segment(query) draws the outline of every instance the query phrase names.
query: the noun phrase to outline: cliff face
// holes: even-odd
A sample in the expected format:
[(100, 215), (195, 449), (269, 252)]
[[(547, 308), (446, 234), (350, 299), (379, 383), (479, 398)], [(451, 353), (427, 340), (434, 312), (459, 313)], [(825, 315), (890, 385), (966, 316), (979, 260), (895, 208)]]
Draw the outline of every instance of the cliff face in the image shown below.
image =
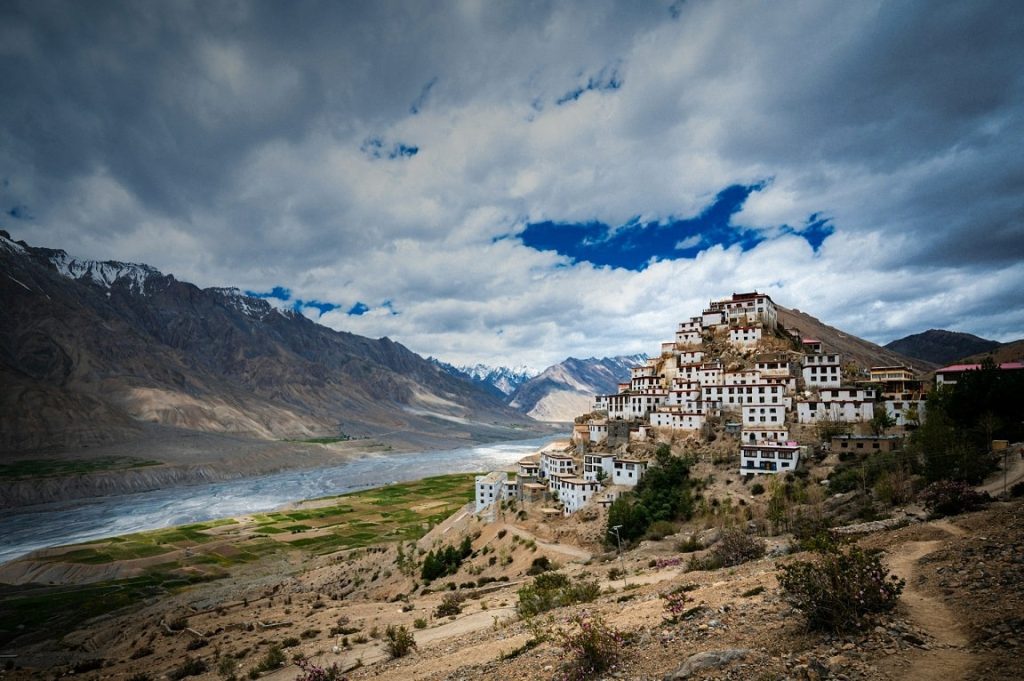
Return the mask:
[(201, 289), (144, 265), (76, 260), (62, 251), (31, 247), (0, 233), (0, 305), (4, 318), (0, 333), (0, 451), (12, 452), (39, 449), (67, 450), (107, 444), (138, 436), (142, 422), (208, 432), (234, 433), (270, 439), (338, 435), (372, 436), (388, 432), (439, 435), (458, 429), (463, 435), (502, 437), (509, 425), (530, 421), (493, 394), (445, 372), (387, 337), (375, 340), (325, 328), (296, 313), (284, 312), (234, 289)]

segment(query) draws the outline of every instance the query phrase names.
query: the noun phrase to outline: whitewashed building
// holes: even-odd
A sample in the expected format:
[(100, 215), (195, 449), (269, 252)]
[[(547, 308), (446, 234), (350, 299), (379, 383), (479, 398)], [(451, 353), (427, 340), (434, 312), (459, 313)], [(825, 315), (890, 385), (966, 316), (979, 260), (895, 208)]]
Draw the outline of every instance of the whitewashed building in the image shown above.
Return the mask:
[(545, 450), (540, 453), (540, 469), (543, 476), (549, 478), (555, 475), (574, 475), (576, 472), (576, 466), (574, 458), (565, 452)]
[(926, 406), (926, 400), (886, 400), (884, 403), (887, 415), (894, 420), (896, 426), (902, 427), (911, 426), (918, 426), (925, 420)]
[(740, 474), (757, 473), (777, 473), (793, 471), (799, 466), (801, 448), (797, 443), (792, 442), (788, 443), (777, 443), (743, 444), (740, 449)]
[(826, 418), (836, 421), (850, 423), (870, 421), (874, 414), (874, 405), (875, 391), (871, 389), (853, 388), (824, 388), (819, 391), (821, 399), (801, 401), (797, 403), (797, 422), (803, 424), (812, 424)]
[(616, 458), (613, 463), (613, 472), (612, 483), (618, 485), (635, 486), (642, 478), (646, 471), (647, 466), (647, 462), (642, 460), (625, 458)]
[(802, 372), (805, 385), (812, 387), (840, 387), (842, 377), (840, 359), (840, 354), (813, 354), (804, 356), (802, 363)]
[(599, 444), (606, 441), (608, 436), (608, 428), (607, 421), (603, 419), (593, 419), (588, 424), (590, 439), (591, 444)]
[(600, 471), (604, 472), (604, 477), (610, 480), (613, 476), (613, 469), (614, 455), (610, 453), (589, 453), (584, 455), (583, 462), (583, 479), (593, 481), (598, 480)]
[(600, 482), (573, 477), (564, 477), (559, 480), (557, 492), (559, 501), (563, 504), (563, 515), (569, 515), (579, 510), (595, 497), (601, 488)]
[(762, 327), (758, 326), (738, 326), (730, 328), (728, 334), (729, 342), (738, 347), (755, 347), (762, 337)]
[(475, 477), (475, 512), (479, 513), (497, 501), (499, 502), (510, 497), (515, 493), (510, 494), (508, 473), (497, 471)]

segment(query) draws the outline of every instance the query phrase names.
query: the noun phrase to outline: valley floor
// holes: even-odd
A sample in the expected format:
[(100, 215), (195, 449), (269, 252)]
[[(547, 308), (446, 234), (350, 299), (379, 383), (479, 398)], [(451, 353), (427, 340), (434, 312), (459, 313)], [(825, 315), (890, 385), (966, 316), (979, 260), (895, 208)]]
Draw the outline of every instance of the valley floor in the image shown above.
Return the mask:
[[(20, 646), (11, 662), (25, 669), (5, 672), (4, 679), (51, 678), (79, 666), (78, 678), (126, 679), (142, 671), (156, 678), (180, 668), (186, 658), (204, 659), (208, 670), (193, 678), (217, 679), (217, 662), (230, 654), (236, 676), (245, 679), (275, 645), (283, 646), (287, 666), (262, 673), (261, 678), (292, 681), (300, 671), (291, 661), (297, 652), (323, 665), (338, 663), (351, 679), (440, 680), (455, 679), (548, 679), (560, 676), (566, 652), (556, 636), (507, 660), (540, 630), (552, 632), (566, 627), (569, 616), (584, 611), (597, 614), (628, 636), (624, 661), (614, 678), (658, 680), (676, 672), (691, 655), (716, 651), (726, 663), (676, 677), (702, 679), (838, 679), (871, 681), (921, 679), (1008, 681), (1021, 678), (1019, 656), (1024, 649), (1024, 500), (1013, 500), (971, 514), (877, 532), (860, 538), (862, 546), (882, 551), (885, 563), (908, 582), (897, 611), (863, 633), (838, 638), (805, 632), (800, 616), (781, 599), (776, 580), (777, 567), (793, 557), (768, 557), (733, 568), (688, 572), (674, 547), (678, 537), (643, 544), (620, 560), (595, 545), (568, 543), (572, 520), (479, 523), (471, 514), (457, 513), (418, 542), (421, 549), (438, 548), (468, 532), (475, 552), (454, 577), (437, 581), (433, 588), (452, 582), (466, 597), (461, 614), (448, 618), (434, 615), (444, 590), (424, 594), (414, 586), (419, 580), (396, 545), (364, 548), (315, 558), (295, 553), (240, 567), (231, 577), (150, 601), (133, 611), (92, 621), (61, 640)], [(516, 617), (517, 590), (527, 583), (526, 569), (541, 554), (562, 565), (566, 574), (598, 578), (604, 592), (595, 602), (555, 610), (528, 623)], [(390, 660), (380, 636), (388, 625), (403, 625), (414, 633), (419, 648), (406, 658)], [(663, 594), (684, 585), (692, 613), (679, 624), (666, 623)], [(188, 628), (169, 631), (168, 624), (186, 617)], [(626, 568), (625, 580), (608, 572), (622, 565)]]

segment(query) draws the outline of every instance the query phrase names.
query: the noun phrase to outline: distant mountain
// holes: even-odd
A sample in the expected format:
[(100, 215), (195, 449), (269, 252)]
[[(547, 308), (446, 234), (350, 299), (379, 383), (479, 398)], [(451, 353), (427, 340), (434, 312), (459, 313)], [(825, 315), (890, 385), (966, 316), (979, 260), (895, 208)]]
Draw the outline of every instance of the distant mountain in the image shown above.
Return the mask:
[(1024, 339), (1017, 340), (1001, 344), (996, 348), (969, 356), (958, 358), (954, 363), (979, 363), (986, 357), (991, 357), (996, 364), (1011, 362), (1024, 361)]
[(800, 336), (815, 338), (823, 343), (827, 351), (841, 353), (843, 362), (852, 362), (865, 368), (874, 366), (905, 365), (923, 374), (936, 369), (938, 364), (929, 361), (915, 358), (878, 345), (828, 325), (808, 314), (796, 309), (789, 309), (778, 304), (779, 321), (786, 329), (798, 331)]
[(444, 371), (396, 342), (335, 331), (233, 289), (196, 287), (146, 265), (78, 260), (59, 250), (32, 247), (0, 231), (0, 385), (0, 453), (45, 448), (66, 450), (116, 442), (137, 436), (148, 423), (182, 430), (239, 434), (267, 439), (339, 435), (370, 436), (388, 435), (392, 442), (424, 446), (431, 441), (509, 437), (527, 419), (504, 404), (503, 398)]
[(537, 374), (537, 372), (524, 365), (517, 367), (495, 367), (483, 364), (457, 367), (448, 363), (432, 358), (428, 359), (452, 375), (474, 382), (492, 391), (497, 395), (507, 396), (512, 394), (519, 386)]
[(571, 357), (560, 363), (550, 367), (524, 383), (513, 393), (509, 405), (522, 411), (536, 420), (554, 422), (570, 422), (577, 416), (589, 411), (596, 395), (618, 392), (618, 384), (630, 380), (630, 368), (646, 361), (647, 355), (639, 355), (581, 359)]
[(459, 369), (477, 381), (494, 387), (504, 394), (509, 395), (513, 394), (518, 387), (537, 374), (537, 372), (524, 365), (516, 367), (492, 367), (482, 364), (477, 364), (471, 367), (463, 367)]
[(987, 353), (999, 347), (1002, 343), (984, 339), (968, 333), (932, 329), (922, 333), (914, 334), (888, 343), (884, 347), (907, 356), (942, 365), (947, 365), (963, 358), (981, 353)]

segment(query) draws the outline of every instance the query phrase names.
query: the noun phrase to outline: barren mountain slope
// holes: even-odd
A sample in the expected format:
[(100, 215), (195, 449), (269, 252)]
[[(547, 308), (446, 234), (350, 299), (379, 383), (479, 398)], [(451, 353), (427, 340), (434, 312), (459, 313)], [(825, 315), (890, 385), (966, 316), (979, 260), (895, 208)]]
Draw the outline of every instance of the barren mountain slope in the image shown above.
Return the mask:
[(853, 361), (866, 369), (873, 366), (904, 365), (923, 373), (933, 370), (937, 365), (929, 362), (908, 357), (827, 325), (814, 317), (799, 310), (778, 306), (780, 323), (787, 329), (798, 329), (802, 337), (812, 337), (823, 342), (827, 351), (837, 352), (843, 355), (843, 361)]

